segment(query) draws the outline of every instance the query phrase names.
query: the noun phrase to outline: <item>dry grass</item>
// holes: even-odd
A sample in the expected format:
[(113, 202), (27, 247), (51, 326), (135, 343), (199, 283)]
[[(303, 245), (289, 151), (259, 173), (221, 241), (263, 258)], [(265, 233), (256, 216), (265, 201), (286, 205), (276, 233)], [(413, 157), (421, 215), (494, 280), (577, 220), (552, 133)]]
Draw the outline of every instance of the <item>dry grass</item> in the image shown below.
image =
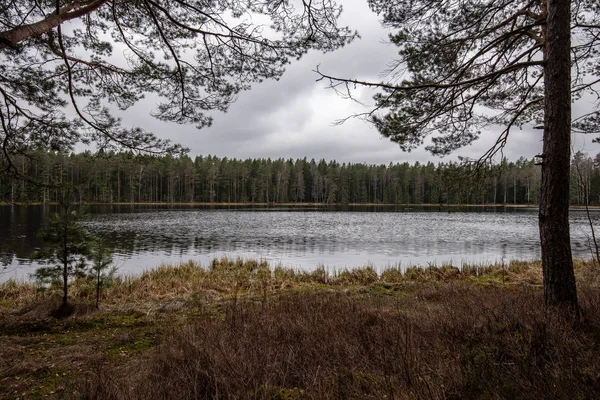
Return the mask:
[(600, 390), (600, 366), (598, 294), (584, 291), (582, 304), (588, 320), (582, 325), (565, 324), (563, 319), (547, 317), (543, 310), (540, 291), (523, 288), (482, 287), (462, 282), (420, 287), (410, 296), (399, 297), (350, 295), (338, 292), (284, 295), (266, 304), (248, 301), (229, 303), (221, 319), (208, 312), (202, 314), (195, 322), (173, 332), (153, 353), (142, 369), (124, 371), (107, 368), (89, 377), (81, 389), (87, 397), (96, 399), (233, 398), (287, 399), (294, 398), (546, 398), (594, 398)]
[(584, 320), (578, 324), (544, 313), (540, 262), (514, 262), (506, 265), (395, 269), (386, 270), (380, 276), (371, 268), (329, 273), (323, 268), (308, 272), (290, 270), (254, 261), (219, 259), (205, 269), (192, 262), (175, 267), (164, 266), (135, 278), (120, 279), (107, 289), (99, 312), (84, 304), (93, 303), (93, 286), (84, 281), (73, 282), (71, 290), (75, 313), (66, 320), (49, 316), (59, 303), (53, 288), (43, 291), (30, 284), (5, 283), (0, 286), (0, 398), (78, 398), (101, 399), (230, 398), (288, 399), (308, 398), (594, 398), (600, 391), (600, 295), (597, 267), (591, 262), (575, 263)]
[[(336, 289), (342, 286), (366, 286), (381, 283), (409, 283), (446, 282), (464, 280), (481, 283), (542, 285), (541, 262), (515, 261), (505, 264), (481, 265), (464, 265), (460, 268), (449, 266), (409, 267), (405, 269), (389, 268), (379, 274), (371, 267), (330, 272), (323, 267), (311, 271), (295, 270), (277, 266), (273, 268), (263, 261), (221, 258), (215, 260), (206, 268), (192, 261), (173, 266), (164, 265), (137, 276), (117, 279), (103, 292), (103, 304), (108, 305), (154, 301), (165, 301), (171, 299), (184, 300), (196, 296), (201, 292), (211, 297), (223, 297), (248, 294), (262, 295), (285, 289), (305, 290), (327, 287)], [(60, 286), (42, 289), (31, 283), (17, 283), (11, 281), (0, 284), (0, 309), (13, 309), (60, 294)], [(70, 285), (70, 297), (76, 302), (92, 302), (95, 286), (92, 281), (78, 280)], [(596, 271), (600, 268), (589, 261), (576, 261), (575, 265), (578, 278), (590, 284), (599, 285), (600, 279)]]

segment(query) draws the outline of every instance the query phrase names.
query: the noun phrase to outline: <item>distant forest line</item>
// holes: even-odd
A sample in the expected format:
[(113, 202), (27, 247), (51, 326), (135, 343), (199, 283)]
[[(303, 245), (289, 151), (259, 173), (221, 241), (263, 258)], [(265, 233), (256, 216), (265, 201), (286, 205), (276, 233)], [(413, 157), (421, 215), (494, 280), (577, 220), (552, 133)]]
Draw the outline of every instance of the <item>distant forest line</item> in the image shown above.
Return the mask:
[[(315, 203), (338, 204), (366, 203), (381, 204), (510, 204), (525, 205), (538, 203), (541, 173), (536, 161), (522, 158), (516, 161), (503, 160), (499, 163), (476, 168), (473, 164), (456, 162), (422, 163), (391, 163), (387, 165), (369, 165), (361, 163), (341, 163), (334, 161), (299, 159), (232, 159), (214, 156), (182, 157), (137, 157), (127, 153), (95, 154), (88, 152), (72, 154), (39, 151), (13, 157), (14, 166), (25, 179), (11, 175), (0, 175), (0, 202), (9, 203), (56, 202), (62, 189), (50, 187), (59, 183), (72, 185), (77, 202), (122, 203)], [(593, 158), (579, 151), (572, 159), (570, 200), (572, 205), (600, 205), (600, 154)]]

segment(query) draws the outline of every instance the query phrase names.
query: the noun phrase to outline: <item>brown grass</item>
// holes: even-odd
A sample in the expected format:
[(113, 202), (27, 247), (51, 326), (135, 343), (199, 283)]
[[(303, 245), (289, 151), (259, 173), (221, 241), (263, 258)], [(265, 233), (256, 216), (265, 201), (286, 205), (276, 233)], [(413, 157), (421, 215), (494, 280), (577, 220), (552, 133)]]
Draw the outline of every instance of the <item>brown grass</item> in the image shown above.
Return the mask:
[(592, 398), (600, 392), (600, 367), (598, 295), (584, 290), (582, 304), (587, 318), (585, 324), (575, 325), (545, 315), (540, 291), (523, 288), (484, 287), (457, 282), (441, 285), (420, 287), (410, 296), (350, 296), (339, 292), (284, 295), (266, 304), (248, 301), (229, 303), (223, 316), (217, 319), (210, 311), (202, 314), (195, 322), (173, 332), (154, 352), (143, 369), (122, 371), (106, 368), (89, 377), (81, 390), (89, 398), (101, 399), (228, 398), (256, 398), (273, 399), (298, 398)]
[[(53, 290), (40, 291), (31, 285), (4, 284), (0, 286), (0, 398), (85, 398), (89, 399), (240, 398), (277, 399), (312, 398), (594, 398), (600, 391), (600, 295), (596, 267), (590, 262), (576, 262), (583, 321), (576, 323), (565, 317), (549, 315), (544, 311), (540, 263), (514, 262), (506, 265), (427, 268), (389, 269), (379, 276), (370, 268), (328, 274), (323, 268), (309, 273), (274, 267), (254, 261), (220, 259), (206, 269), (192, 263), (150, 271), (137, 278), (118, 280), (108, 289), (100, 312), (79, 305), (78, 314), (61, 321), (51, 317)], [(93, 301), (85, 282), (74, 282), (72, 293), (77, 304)]]

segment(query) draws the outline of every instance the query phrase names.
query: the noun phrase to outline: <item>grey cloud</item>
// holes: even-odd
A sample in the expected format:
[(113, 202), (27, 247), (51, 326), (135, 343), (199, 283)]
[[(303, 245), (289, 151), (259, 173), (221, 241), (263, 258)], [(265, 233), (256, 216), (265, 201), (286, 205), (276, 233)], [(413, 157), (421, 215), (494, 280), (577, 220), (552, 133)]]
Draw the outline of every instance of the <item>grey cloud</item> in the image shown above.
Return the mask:
[[(150, 98), (123, 114), (125, 122), (138, 125), (190, 147), (190, 156), (211, 154), (233, 158), (308, 158), (379, 164), (394, 162), (434, 162), (455, 160), (460, 156), (477, 159), (489, 149), (503, 128), (497, 127), (485, 132), (479, 140), (445, 158), (432, 157), (423, 147), (406, 154), (396, 144), (382, 138), (374, 128), (358, 120), (351, 120), (340, 126), (333, 126), (335, 120), (369, 110), (353, 102), (335, 95), (333, 91), (325, 89), (327, 82), (316, 82), (318, 75), (313, 72), (318, 64), (322, 71), (335, 76), (360, 78), (366, 80), (380, 80), (382, 72), (394, 58), (396, 49), (385, 43), (389, 32), (382, 28), (377, 17), (368, 8), (366, 1), (346, 2), (343, 22), (358, 30), (363, 38), (337, 51), (325, 54), (312, 52), (290, 65), (280, 81), (266, 81), (239, 95), (238, 99), (226, 113), (213, 113), (214, 123), (212, 127), (198, 130), (191, 126), (169, 124), (151, 119), (148, 115), (156, 100)], [(512, 161), (524, 156), (530, 158), (541, 152), (541, 132), (527, 125), (523, 130), (514, 129), (503, 154)], [(370, 104), (374, 91), (359, 88), (354, 94), (365, 103)], [(576, 138), (574, 147), (583, 145), (591, 152), (597, 151), (589, 138), (583, 140)]]

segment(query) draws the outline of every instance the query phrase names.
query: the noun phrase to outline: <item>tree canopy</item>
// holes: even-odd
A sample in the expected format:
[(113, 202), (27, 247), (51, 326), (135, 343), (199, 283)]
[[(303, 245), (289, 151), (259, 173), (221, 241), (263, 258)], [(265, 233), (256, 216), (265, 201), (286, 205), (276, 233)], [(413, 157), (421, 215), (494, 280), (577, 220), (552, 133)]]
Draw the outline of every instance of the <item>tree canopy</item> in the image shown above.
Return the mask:
[(145, 153), (179, 153), (183, 149), (139, 127), (124, 127), (114, 111), (127, 109), (148, 94), (159, 96), (161, 101), (151, 114), (160, 120), (194, 124), (200, 128), (211, 124), (210, 110), (225, 111), (239, 92), (266, 78), (278, 79), (284, 71), (285, 65), (312, 49), (331, 51), (351, 41), (357, 35), (347, 28), (336, 26), (341, 9), (333, 0), (286, 1), (237, 0), (19, 0), (0, 4), (0, 141), (2, 148), (0, 163), (3, 169), (11, 169), (11, 156), (36, 148), (63, 150), (71, 148), (76, 142), (93, 143), (100, 149), (126, 148)]
[[(374, 109), (362, 115), (374, 124), (382, 135), (389, 138), (405, 150), (411, 150), (423, 144), (426, 137), (432, 136), (431, 142), (426, 148), (435, 154), (445, 155), (478, 139), (485, 127), (498, 126), (504, 127), (495, 144), (485, 156), (493, 156), (504, 146), (511, 129), (531, 122), (542, 125), (544, 117), (544, 47), (546, 31), (547, 0), (463, 0), (459, 1), (369, 0), (370, 8), (383, 18), (383, 24), (393, 29), (390, 39), (398, 48), (398, 58), (389, 65), (385, 82), (368, 82), (357, 79), (347, 79), (321, 74), (335, 88), (345, 92), (357, 84), (378, 88)], [(600, 5), (596, 0), (573, 0), (572, 5), (571, 30), (574, 39), (571, 48), (573, 73), (572, 90), (574, 100), (586, 95), (593, 95), (592, 101), (600, 99)], [(597, 108), (578, 115), (574, 125), (579, 132), (600, 133), (600, 114)]]
[[(14, 204), (51, 203), (59, 201), (62, 193), (62, 187), (41, 187), (33, 182), (61, 182), (73, 188), (76, 202), (81, 204), (100, 203), (260, 203), (385, 204), (425, 204), (440, 205), (479, 204), (535, 204), (539, 203), (540, 168), (533, 159), (506, 160), (477, 169), (473, 164), (453, 162), (440, 163), (398, 162), (378, 165), (309, 159), (240, 159), (214, 156), (180, 157), (133, 157), (128, 153), (106, 154), (100, 157), (89, 152), (77, 154), (37, 152), (31, 156), (35, 162), (23, 156), (14, 157), (22, 177), (0, 174), (0, 203)], [(582, 205), (587, 203), (600, 206), (600, 156), (591, 158), (583, 154), (577, 154), (572, 164), (580, 166), (581, 178), (573, 168), (572, 181), (571, 204)]]
[[(345, 90), (350, 97), (352, 85), (363, 85), (378, 88), (374, 109), (363, 115), (374, 124), (382, 135), (389, 138), (407, 151), (423, 144), (426, 138), (431, 136), (431, 143), (427, 147), (432, 153), (444, 155), (470, 143), (479, 137), (484, 127), (499, 126), (503, 128), (496, 141), (481, 159), (489, 160), (504, 147), (511, 129), (529, 122), (541, 123), (543, 138), (539, 219), (545, 301), (548, 306), (566, 306), (578, 316), (578, 303), (570, 243), (569, 220), (569, 168), (572, 127), (584, 132), (600, 132), (600, 112), (598, 108), (600, 77), (600, 3), (595, 0), (368, 0), (370, 7), (383, 18), (383, 23), (396, 31), (389, 37), (398, 48), (398, 58), (389, 68), (386, 82), (369, 82), (320, 74), (337, 90)], [(578, 98), (591, 95), (596, 101), (596, 108), (572, 120), (571, 103)]]

